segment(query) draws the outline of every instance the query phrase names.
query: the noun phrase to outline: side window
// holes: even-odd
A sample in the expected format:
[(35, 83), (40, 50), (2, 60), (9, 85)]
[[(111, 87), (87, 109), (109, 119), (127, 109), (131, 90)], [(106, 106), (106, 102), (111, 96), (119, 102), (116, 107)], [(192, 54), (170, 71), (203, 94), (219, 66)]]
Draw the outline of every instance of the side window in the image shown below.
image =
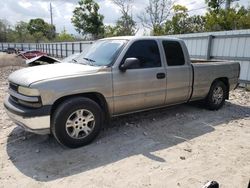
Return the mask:
[(168, 66), (176, 66), (183, 65), (185, 64), (185, 60), (182, 48), (179, 42), (173, 41), (164, 41), (162, 42), (164, 49), (166, 58)]
[(134, 69), (139, 68), (146, 68), (161, 67), (161, 62), (159, 50), (157, 43), (153, 40), (140, 40), (142, 41), (137, 41), (132, 44), (126, 53), (124, 57), (123, 61), (127, 58), (135, 58), (139, 59), (140, 63), (140, 67), (134, 67)]

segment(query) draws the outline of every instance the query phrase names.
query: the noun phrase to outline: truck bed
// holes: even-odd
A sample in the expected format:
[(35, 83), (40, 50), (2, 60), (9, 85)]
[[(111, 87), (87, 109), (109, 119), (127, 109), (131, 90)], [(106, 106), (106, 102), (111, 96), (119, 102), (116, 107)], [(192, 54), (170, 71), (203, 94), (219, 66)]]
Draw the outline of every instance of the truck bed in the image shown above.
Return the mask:
[(215, 78), (225, 78), (225, 81), (228, 81), (230, 87), (229, 90), (231, 90), (235, 88), (237, 84), (237, 80), (240, 68), (240, 64), (237, 62), (214, 61), (195, 60), (191, 60), (192, 64), (193, 74), (193, 93), (191, 99), (192, 100), (196, 100), (200, 98), (205, 98), (209, 91), (210, 87), (212, 84)]

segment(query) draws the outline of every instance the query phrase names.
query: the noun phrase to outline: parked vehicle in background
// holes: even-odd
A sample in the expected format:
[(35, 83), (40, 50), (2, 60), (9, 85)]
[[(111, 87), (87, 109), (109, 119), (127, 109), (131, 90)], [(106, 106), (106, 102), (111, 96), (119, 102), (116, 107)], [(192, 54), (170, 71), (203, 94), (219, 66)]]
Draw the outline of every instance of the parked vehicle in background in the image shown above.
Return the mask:
[(17, 49), (13, 48), (10, 48), (10, 47), (2, 51), (8, 53), (9, 54), (13, 54), (17, 52)]
[(164, 37), (118, 37), (98, 40), (89, 48), (69, 63), (62, 63), (26, 68), (12, 73), (9, 77), (9, 95), (6, 99), (4, 105), (13, 121), (27, 130), (39, 134), (53, 134), (59, 143), (72, 148), (83, 146), (94, 140), (109, 118), (135, 112), (200, 100), (205, 101), (206, 107), (211, 110), (217, 110), (222, 107), (226, 99), (229, 99), (229, 91), (237, 87), (240, 70), (240, 64), (235, 62), (227, 62), (191, 61), (185, 44), (182, 40)]
[(28, 50), (30, 51), (21, 52), (17, 55), (25, 59), (32, 59), (32, 58), (44, 55), (47, 55), (47, 53), (41, 51), (33, 50)]

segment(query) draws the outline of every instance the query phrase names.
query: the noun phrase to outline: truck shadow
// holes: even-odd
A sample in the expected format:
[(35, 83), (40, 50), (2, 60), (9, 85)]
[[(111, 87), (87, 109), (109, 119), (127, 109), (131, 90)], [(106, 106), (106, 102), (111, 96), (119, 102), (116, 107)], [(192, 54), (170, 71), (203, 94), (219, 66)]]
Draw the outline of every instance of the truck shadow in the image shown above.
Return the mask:
[(69, 176), (105, 166), (132, 156), (138, 155), (142, 155), (150, 159), (164, 164), (169, 159), (159, 157), (152, 152), (168, 148), (184, 142), (188, 144), (189, 140), (202, 136), (215, 130), (215, 126), (228, 123), (233, 120), (241, 119), (249, 116), (250, 112), (250, 108), (234, 104), (227, 102), (224, 108), (218, 111), (208, 111), (200, 108), (195, 105), (180, 105), (169, 108), (155, 110), (114, 118), (110, 126), (90, 145), (77, 149), (68, 149), (61, 146), (50, 136), (40, 136), (25, 132), (18, 127), (13, 130), (9, 136), (7, 144), (7, 152), (11, 161), (21, 173), (38, 181), (45, 182)]

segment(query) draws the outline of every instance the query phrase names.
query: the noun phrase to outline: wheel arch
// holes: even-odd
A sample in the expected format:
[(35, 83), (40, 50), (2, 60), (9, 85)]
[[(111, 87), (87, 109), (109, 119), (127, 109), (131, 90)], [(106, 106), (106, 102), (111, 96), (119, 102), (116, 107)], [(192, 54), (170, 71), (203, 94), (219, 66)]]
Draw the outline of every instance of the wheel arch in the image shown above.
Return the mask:
[(229, 90), (230, 86), (229, 83), (229, 79), (226, 77), (219, 77), (221, 78), (216, 78), (212, 83), (210, 87), (211, 88), (214, 83), (218, 81), (220, 81), (224, 83), (227, 89), (226, 98), (227, 99), (229, 99)]
[(104, 113), (103, 112), (102, 117), (105, 123), (109, 122), (110, 118), (110, 114), (107, 102), (105, 98), (101, 93), (95, 92), (90, 92), (88, 93), (83, 93), (70, 95), (64, 96), (56, 100), (53, 104), (51, 110), (51, 114), (53, 117), (53, 114), (59, 105), (63, 103), (64, 101), (69, 100), (72, 98), (78, 97), (82, 97), (90, 99), (97, 103), (101, 108)]

